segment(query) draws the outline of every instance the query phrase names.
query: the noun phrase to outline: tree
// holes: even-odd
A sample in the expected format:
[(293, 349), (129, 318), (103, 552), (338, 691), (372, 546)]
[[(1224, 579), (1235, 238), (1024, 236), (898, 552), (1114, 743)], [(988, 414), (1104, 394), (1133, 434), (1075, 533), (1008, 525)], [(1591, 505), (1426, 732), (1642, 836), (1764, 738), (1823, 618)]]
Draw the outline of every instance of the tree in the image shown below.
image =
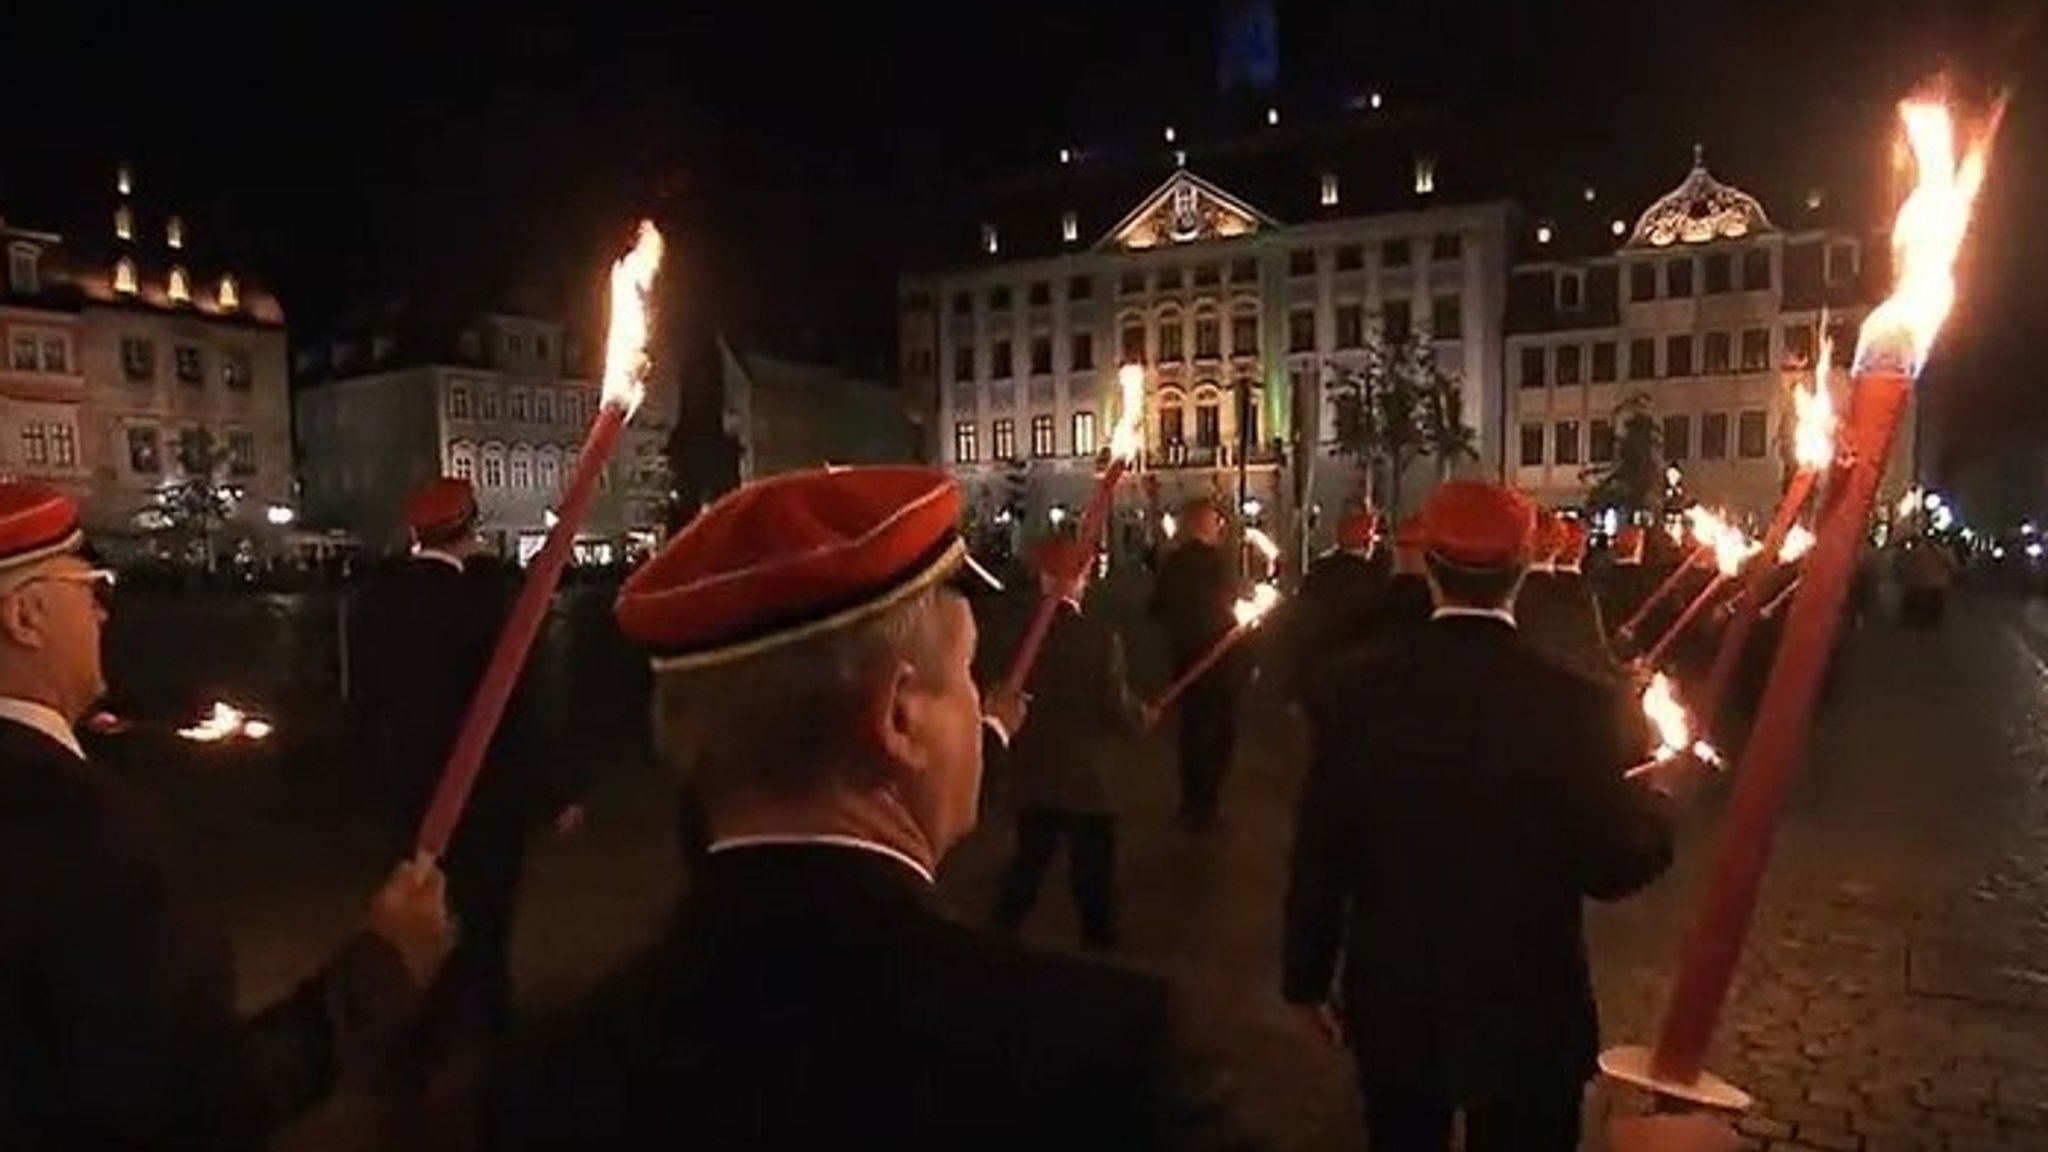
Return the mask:
[(1438, 366), (1431, 343), (1423, 336), (1390, 343), (1376, 332), (1368, 340), (1363, 367), (1339, 372), (1331, 387), (1336, 452), (1358, 461), (1363, 499), (1370, 504), (1384, 491), (1384, 507), (1397, 516), (1401, 510), (1403, 482), (1410, 467), (1421, 457), (1436, 457), (1441, 473), (1447, 477), (1460, 459), (1476, 457), (1476, 431), (1464, 423), (1461, 382)]
[(186, 544), (199, 543), (203, 568), (211, 573), (216, 567), (215, 537), (228, 522), (243, 492), (225, 482), (232, 463), (231, 451), (217, 442), (210, 430), (194, 427), (178, 437), (175, 447), (178, 476), (157, 486), (139, 521)]
[(1422, 392), (1422, 423), (1426, 454), (1438, 461), (1439, 482), (1450, 480), (1459, 461), (1478, 459), (1477, 430), (1465, 422), (1461, 378), (1443, 371), (1436, 361), (1433, 345), (1424, 339), (1414, 342), (1412, 377)]
[(1614, 409), (1615, 446), (1611, 462), (1588, 469), (1585, 475), (1594, 481), (1588, 502), (1598, 508), (1611, 508), (1630, 514), (1659, 510), (1664, 482), (1661, 455), (1661, 433), (1648, 394), (1636, 391)]

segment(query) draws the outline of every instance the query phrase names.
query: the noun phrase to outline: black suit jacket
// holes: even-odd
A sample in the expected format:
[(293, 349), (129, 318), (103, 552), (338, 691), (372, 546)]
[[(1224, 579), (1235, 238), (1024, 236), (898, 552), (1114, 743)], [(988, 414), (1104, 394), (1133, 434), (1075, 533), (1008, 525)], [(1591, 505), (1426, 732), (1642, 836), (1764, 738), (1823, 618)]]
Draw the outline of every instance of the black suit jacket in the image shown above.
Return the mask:
[(690, 1149), (700, 1152), (868, 1147), (898, 1149), (1141, 1149), (1236, 1146), (1214, 1090), (1189, 1093), (1176, 1061), (1167, 990), (1158, 979), (1109, 966), (1034, 952), (945, 918), (934, 908), (932, 886), (901, 862), (865, 849), (823, 845), (775, 845), (722, 850), (704, 858), (700, 881), (658, 943), (602, 986), (572, 1017), (546, 1030), (499, 1068), (484, 1097), (481, 1127), (485, 1149)]
[(323, 1097), (344, 1067), (371, 1069), (391, 1052), (420, 1001), (395, 952), (374, 938), (360, 934), (317, 976), (247, 1022), (233, 1016), (234, 978), (225, 936), (189, 896), (172, 866), (155, 818), (125, 786), (35, 729), (0, 719), (0, 1147), (11, 1152), (50, 1149), (260, 1149), (273, 1128)]
[(1321, 1003), (1331, 996), (1342, 956), (1341, 995), (1366, 1085), (1453, 1099), (1582, 1081), (1592, 1070), (1598, 1034), (1580, 918), (1583, 898), (1616, 899), (1638, 890), (1669, 866), (1672, 833), (1660, 799), (1622, 776), (1653, 744), (1620, 693), (1555, 667), (1528, 649), (1503, 621), (1471, 617), (1439, 620), (1341, 666), (1319, 683), (1308, 706), (1314, 755), (1300, 798), (1285, 909), (1284, 994), (1291, 1003)]

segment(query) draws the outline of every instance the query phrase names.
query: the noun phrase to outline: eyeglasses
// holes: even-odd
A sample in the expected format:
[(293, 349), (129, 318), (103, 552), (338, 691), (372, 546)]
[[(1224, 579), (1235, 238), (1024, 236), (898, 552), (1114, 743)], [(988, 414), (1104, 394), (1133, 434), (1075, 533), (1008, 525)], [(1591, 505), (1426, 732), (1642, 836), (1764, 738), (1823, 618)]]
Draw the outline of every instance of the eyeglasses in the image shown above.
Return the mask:
[(117, 573), (108, 569), (88, 569), (79, 571), (46, 572), (29, 578), (13, 586), (8, 592), (16, 592), (39, 583), (60, 583), (86, 586), (102, 608), (108, 605), (117, 582)]

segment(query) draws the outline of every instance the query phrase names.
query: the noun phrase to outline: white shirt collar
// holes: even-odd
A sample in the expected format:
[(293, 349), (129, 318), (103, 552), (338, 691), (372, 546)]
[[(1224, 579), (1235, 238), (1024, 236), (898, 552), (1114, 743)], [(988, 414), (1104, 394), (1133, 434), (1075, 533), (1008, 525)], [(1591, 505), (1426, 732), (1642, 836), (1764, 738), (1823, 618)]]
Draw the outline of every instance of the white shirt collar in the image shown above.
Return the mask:
[(442, 550), (422, 547), (415, 549), (413, 555), (418, 558), (431, 560), (446, 564), (460, 571), (466, 570), (464, 562), (461, 558)]
[(61, 745), (82, 760), (86, 757), (74, 730), (57, 711), (41, 703), (17, 698), (0, 696), (0, 719), (8, 720), (42, 733)]
[(1578, 561), (1568, 564), (1559, 564), (1554, 566), (1551, 571), (1555, 574), (1583, 575), (1582, 566)]
[(831, 834), (764, 834), (726, 838), (714, 841), (707, 850), (712, 854), (735, 849), (760, 846), (795, 845), (821, 845), (854, 849), (889, 857), (915, 872), (928, 883), (936, 883), (932, 870), (908, 855), (890, 846), (855, 836)]
[(1512, 628), (1518, 625), (1512, 609), (1502, 608), (1481, 608), (1452, 605), (1436, 607), (1432, 613), (1431, 620), (1436, 621), (1451, 618), (1486, 618), (1500, 621)]

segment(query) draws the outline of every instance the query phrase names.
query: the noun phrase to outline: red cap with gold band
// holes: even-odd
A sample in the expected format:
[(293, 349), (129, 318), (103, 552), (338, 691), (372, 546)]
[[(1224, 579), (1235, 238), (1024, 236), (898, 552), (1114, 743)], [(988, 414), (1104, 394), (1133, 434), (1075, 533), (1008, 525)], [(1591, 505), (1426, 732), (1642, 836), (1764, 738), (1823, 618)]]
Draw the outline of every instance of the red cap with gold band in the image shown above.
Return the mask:
[(1560, 517), (1558, 523), (1559, 543), (1555, 558), (1558, 565), (1577, 566), (1583, 562), (1588, 548), (1589, 530), (1582, 520), (1570, 517)]
[(1612, 547), (1613, 562), (1622, 565), (1637, 565), (1642, 563), (1646, 542), (1645, 530), (1640, 525), (1628, 525), (1622, 527), (1615, 535)]
[(1351, 551), (1362, 551), (1370, 548), (1379, 535), (1379, 521), (1377, 515), (1369, 509), (1359, 509), (1346, 516), (1337, 526), (1337, 542), (1340, 549)]
[(1033, 562), (1039, 572), (1055, 581), (1066, 582), (1078, 579), (1086, 574), (1092, 560), (1091, 550), (1073, 536), (1051, 536), (1040, 540), (1034, 551)]
[(1562, 517), (1550, 509), (1538, 507), (1534, 511), (1535, 520), (1530, 547), (1532, 560), (1539, 562), (1550, 561), (1557, 556), (1563, 544)]
[(1395, 531), (1395, 547), (1407, 549), (1421, 549), (1426, 543), (1424, 525), (1421, 515), (1417, 513), (1402, 521)]
[(434, 478), (417, 489), (408, 497), (404, 510), (404, 519), (413, 536), (424, 546), (449, 543), (471, 533), (476, 528), (479, 512), (473, 485), (467, 480), (444, 476)]
[(615, 606), (622, 635), (649, 650), (655, 671), (671, 671), (731, 662), (860, 623), (935, 585), (954, 581), (964, 592), (1001, 586), (972, 559), (956, 527), (961, 511), (960, 491), (946, 473), (921, 467), (850, 467), (782, 474), (748, 484), (714, 502), (626, 580)]
[(0, 482), (0, 572), (11, 571), (52, 557), (78, 552), (84, 544), (77, 504), (60, 491), (50, 486), (33, 482)]
[(1536, 521), (1535, 506), (1524, 494), (1502, 485), (1474, 480), (1451, 480), (1437, 487), (1420, 512), (1427, 553), (1434, 559), (1460, 567), (1479, 569), (1505, 569), (1525, 564), (1529, 559)]

